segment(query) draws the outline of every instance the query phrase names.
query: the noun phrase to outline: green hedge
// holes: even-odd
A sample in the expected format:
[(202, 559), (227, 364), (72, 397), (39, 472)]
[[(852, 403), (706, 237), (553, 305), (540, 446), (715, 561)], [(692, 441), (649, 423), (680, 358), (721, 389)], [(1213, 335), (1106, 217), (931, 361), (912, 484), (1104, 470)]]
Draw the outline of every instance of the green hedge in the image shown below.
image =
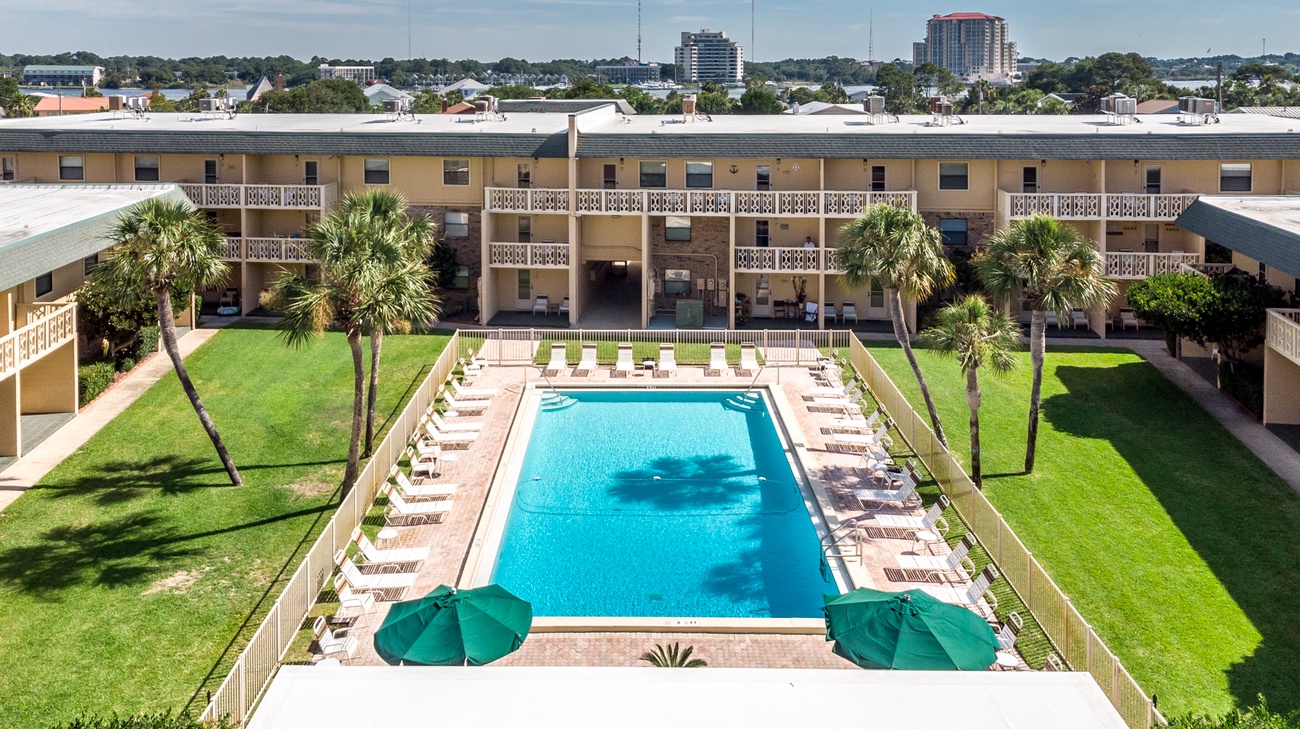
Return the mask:
[(158, 351), (160, 336), (160, 328), (156, 325), (142, 328), (139, 332), (139, 339), (135, 358), (137, 361), (145, 359), (148, 355)]
[(79, 396), (80, 405), (84, 406), (110, 387), (113, 383), (115, 372), (114, 362), (101, 361), (82, 365), (78, 368)]
[(1219, 368), (1219, 383), (1221, 390), (1236, 400), (1254, 414), (1256, 418), (1262, 420), (1264, 393), (1263, 373), (1259, 369), (1243, 363), (1221, 362)]
[(227, 722), (201, 723), (186, 715), (174, 715), (169, 712), (158, 714), (140, 714), (124, 717), (115, 715), (108, 717), (97, 716), (83, 717), (69, 723), (53, 725), (49, 729), (229, 729), (232, 725)]

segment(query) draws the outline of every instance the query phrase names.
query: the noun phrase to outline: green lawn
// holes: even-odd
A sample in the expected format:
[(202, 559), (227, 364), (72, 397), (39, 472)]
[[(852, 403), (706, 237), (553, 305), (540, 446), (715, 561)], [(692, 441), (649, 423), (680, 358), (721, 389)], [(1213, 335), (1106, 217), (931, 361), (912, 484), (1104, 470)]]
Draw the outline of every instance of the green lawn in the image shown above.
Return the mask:
[[(1032, 476), (1022, 474), (1030, 374), (1028, 355), (1023, 353), (1019, 370), (1002, 380), (984, 376), (981, 421), (986, 493), (1026, 544), (1147, 692), (1158, 694), (1160, 710), (1171, 716), (1193, 711), (1222, 712), (1236, 705), (1251, 705), (1262, 692), (1275, 710), (1300, 709), (1300, 541), (1300, 499), (1240, 443), (1148, 363), (1127, 350), (1053, 348), (1046, 357), (1037, 467)], [(969, 449), (963, 378), (953, 360), (918, 351), (954, 450), (967, 461)], [(918, 387), (899, 348), (891, 342), (867, 342), (870, 351), (923, 414)]]
[[(273, 330), (240, 328), (223, 331), (187, 359), (188, 368), (247, 483), (232, 489), (175, 376), (170, 374), (0, 516), (0, 611), (6, 618), (0, 634), (0, 726), (12, 729), (43, 727), (88, 712), (181, 709), (200, 688), (213, 690), (336, 505), (350, 425), (352, 368), (344, 339), (335, 333), (302, 350), (287, 349)], [(449, 339), (444, 336), (392, 336), (385, 341), (379, 412), (383, 424), (401, 409)]]

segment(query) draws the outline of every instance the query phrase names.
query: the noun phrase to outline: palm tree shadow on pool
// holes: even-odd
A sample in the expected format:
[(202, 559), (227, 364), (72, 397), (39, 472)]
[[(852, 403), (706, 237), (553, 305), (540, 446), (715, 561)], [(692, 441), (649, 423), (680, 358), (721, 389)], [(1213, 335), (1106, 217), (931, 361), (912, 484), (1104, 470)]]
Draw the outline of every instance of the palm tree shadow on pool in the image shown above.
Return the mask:
[(737, 504), (753, 491), (751, 482), (756, 476), (755, 470), (738, 467), (733, 456), (726, 455), (702, 455), (689, 458), (664, 457), (656, 459), (643, 469), (616, 473), (612, 478), (614, 482), (609, 488), (610, 495), (625, 503), (648, 504), (663, 510), (676, 510), (725, 507)]

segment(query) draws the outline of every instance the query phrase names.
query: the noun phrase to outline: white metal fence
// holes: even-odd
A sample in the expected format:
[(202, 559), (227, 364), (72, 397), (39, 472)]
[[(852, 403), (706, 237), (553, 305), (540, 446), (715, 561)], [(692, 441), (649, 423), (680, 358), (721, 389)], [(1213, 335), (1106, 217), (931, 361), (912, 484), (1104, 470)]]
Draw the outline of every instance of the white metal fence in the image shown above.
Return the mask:
[(565, 343), (568, 363), (577, 365), (582, 343), (596, 344), (600, 364), (615, 363), (618, 343), (633, 343), (635, 357), (657, 357), (659, 344), (673, 344), (676, 363), (684, 365), (703, 365), (709, 362), (709, 344), (716, 343), (728, 344), (728, 359), (733, 364), (738, 362), (740, 343), (754, 342), (764, 362), (771, 364), (807, 365), (813, 363), (823, 350), (829, 348), (846, 349), (853, 335), (847, 331), (813, 330), (597, 330), (528, 328), (517, 329), (463, 330), (461, 336), (462, 357), (472, 353), (492, 364), (544, 363), (549, 360), (551, 343)]

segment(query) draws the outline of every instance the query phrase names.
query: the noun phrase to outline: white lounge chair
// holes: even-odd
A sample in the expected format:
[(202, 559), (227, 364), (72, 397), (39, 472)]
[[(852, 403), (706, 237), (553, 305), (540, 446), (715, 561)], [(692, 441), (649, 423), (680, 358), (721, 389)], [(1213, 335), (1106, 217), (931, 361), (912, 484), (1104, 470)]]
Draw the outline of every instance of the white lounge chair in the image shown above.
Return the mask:
[(1072, 328), (1077, 328), (1081, 326), (1084, 328), (1088, 328), (1088, 318), (1087, 313), (1080, 309), (1077, 308), (1072, 310), (1070, 315)]
[(854, 489), (853, 493), (858, 500), (864, 504), (872, 503), (885, 504), (894, 503), (905, 506), (915, 494), (915, 484), (909, 479), (900, 489)]
[(899, 567), (904, 570), (941, 573), (946, 572), (960, 572), (968, 576), (974, 572), (974, 564), (969, 562), (968, 555), (969, 551), (976, 543), (974, 536), (968, 532), (950, 553), (941, 556), (908, 554), (896, 555), (896, 560)]
[(664, 373), (665, 376), (677, 374), (677, 365), (675, 359), (675, 345), (665, 343), (660, 345), (659, 359), (657, 365), (657, 372)]
[(833, 405), (837, 406), (850, 405), (856, 405), (859, 400), (865, 395), (865, 389), (860, 385), (856, 384), (849, 388), (845, 394), (838, 396), (814, 397), (813, 403), (819, 405)]
[(1054, 311), (1048, 311), (1046, 314), (1046, 319), (1045, 326), (1049, 327), (1055, 325), (1059, 330), (1061, 327), (1061, 323), (1057, 315)]
[(1002, 625), (996, 635), (999, 645), (999, 649), (1003, 651), (1010, 651), (1014, 649), (1019, 633), (1023, 628), (1023, 621), (1020, 615), (1016, 611), (1012, 611)]
[(482, 430), (484, 426), (483, 421), (465, 421), (458, 419), (454, 422), (450, 423), (443, 419), (439, 413), (434, 412), (429, 414), (428, 418), (439, 431), (447, 433), (456, 432), (477, 432)]
[(759, 371), (760, 367), (757, 361), (757, 354), (756, 345), (751, 342), (742, 342), (740, 346), (740, 361), (738, 369), (748, 375), (755, 374)]
[(496, 388), (472, 388), (462, 387), (459, 381), (453, 377), (449, 382), (449, 387), (456, 397), (468, 400), (481, 399), (486, 399), (496, 395), (498, 391)]
[(342, 576), (353, 590), (378, 593), (382, 599), (399, 599), (402, 594), (415, 583), (417, 573), (391, 573), (393, 572), (363, 574), (342, 549), (335, 554), (335, 562)]
[(1140, 321), (1130, 309), (1120, 309), (1120, 316), (1122, 328), (1126, 330), (1130, 325), (1135, 329), (1140, 329), (1141, 325)]
[(824, 386), (815, 387), (809, 390), (807, 394), (819, 397), (845, 398), (855, 389), (861, 389), (861, 383), (856, 375), (846, 383), (838, 385), (832, 384)]
[(728, 367), (726, 359), (726, 348), (724, 343), (710, 343), (710, 360), (705, 375), (712, 373), (718, 375), (722, 375), (727, 371)]
[(454, 495), (460, 484), (439, 482), (415, 484), (398, 468), (394, 467), (392, 476), (398, 488), (405, 498), (416, 499), (444, 498)]
[(848, 433), (835, 433), (835, 442), (853, 445), (864, 445), (868, 446), (880, 444), (889, 447), (893, 440), (888, 436), (888, 429), (892, 422), (887, 418), (885, 423), (881, 424), (877, 430), (866, 434)]
[(547, 376), (554, 376), (567, 369), (567, 344), (560, 342), (554, 342), (552, 345), (550, 359), (545, 368), (545, 372)]
[(830, 421), (830, 427), (835, 428), (863, 430), (869, 430), (875, 427), (875, 425), (884, 412), (882, 408), (878, 408), (865, 418), (835, 418)]
[(857, 315), (855, 302), (851, 301), (844, 301), (841, 310), (841, 321), (847, 323), (851, 318), (854, 323), (858, 323), (858, 315)]
[(423, 421), (417, 434), (418, 440), (417, 445), (426, 447), (435, 444), (462, 444), (471, 442), (477, 438), (479, 433), (471, 431), (444, 432), (435, 427), (431, 421)]
[(341, 618), (343, 609), (355, 608), (359, 611), (358, 618), (364, 624), (368, 625), (368, 614), (373, 609), (375, 602), (374, 595), (368, 592), (353, 591), (342, 574), (335, 577), (334, 588), (339, 604), (339, 612), (337, 613)]
[(587, 375), (594, 371), (598, 366), (597, 353), (597, 345), (594, 343), (583, 343), (582, 346), (580, 361), (576, 367), (575, 374)]
[(630, 343), (618, 343), (617, 356), (614, 372), (620, 373), (631, 374), (635, 369), (635, 364), (633, 358), (633, 345)]
[(949, 526), (943, 514), (949, 503), (947, 495), (941, 495), (938, 499), (923, 516), (884, 514), (874, 514), (874, 524), (882, 528), (907, 532), (924, 531), (937, 531), (941, 536), (948, 532)]
[(491, 400), (459, 400), (449, 392), (444, 391), (443, 395), (444, 401), (447, 406), (448, 412), (479, 411), (487, 409), (491, 405)]
[(358, 648), (358, 641), (354, 636), (344, 635), (348, 628), (336, 628), (332, 630), (328, 625), (324, 616), (319, 616), (313, 624), (313, 634), (320, 651), (322, 657), (340, 656), (340, 660), (347, 660), (352, 658)]
[(997, 601), (994, 595), (988, 591), (993, 581), (997, 578), (999, 574), (994, 566), (990, 564), (970, 584), (959, 586), (925, 585), (920, 588), (933, 597), (949, 604), (973, 607), (977, 606), (980, 599), (984, 598), (991, 608), (996, 610)]
[(472, 357), (468, 360), (463, 358), (458, 361), (466, 378), (479, 376), (486, 365), (486, 362), (474, 359)]
[(379, 491), (388, 497), (389, 503), (388, 512), (386, 516), (389, 523), (417, 524), (441, 522), (451, 510), (455, 501), (451, 499), (423, 502), (407, 502), (401, 495), (393, 489), (391, 484), (384, 484)]
[(359, 528), (353, 530), (351, 538), (357, 545), (360, 554), (364, 557), (367, 564), (399, 566), (405, 564), (416, 564), (424, 562), (428, 557), (431, 551), (429, 547), (422, 547), (391, 549), (377, 549)]
[(544, 315), (548, 313), (549, 309), (549, 300), (548, 295), (543, 294), (537, 296), (534, 301), (532, 309), (533, 316), (539, 313)]
[(835, 303), (831, 301), (826, 301), (824, 305), (824, 313), (825, 321), (833, 323), (837, 320), (837, 313)]
[(557, 312), (562, 316), (568, 316), (571, 310), (570, 299), (568, 296), (564, 296)]

